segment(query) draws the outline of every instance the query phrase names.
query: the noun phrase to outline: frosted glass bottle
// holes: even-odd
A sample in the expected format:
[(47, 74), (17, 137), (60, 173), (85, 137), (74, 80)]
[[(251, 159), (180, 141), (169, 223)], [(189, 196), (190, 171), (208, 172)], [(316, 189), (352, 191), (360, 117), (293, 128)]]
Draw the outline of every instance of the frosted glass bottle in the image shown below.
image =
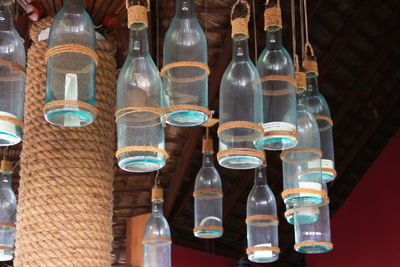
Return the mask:
[[(214, 156), (213, 151), (208, 149), (204, 151), (203, 149), (203, 160), (202, 166), (197, 175), (196, 178), (194, 190), (194, 235), (199, 238), (217, 238), (223, 235), (222, 211), (223, 197), (221, 179), (214, 165)], [(203, 147), (205, 147), (204, 142), (213, 142), (210, 138), (203, 140)]]
[(279, 256), (278, 231), (278, 223), (276, 201), (273, 193), (267, 184), (266, 167), (263, 166), (256, 169), (255, 172), (254, 185), (247, 199), (247, 216), (246, 220), (247, 228), (247, 234), (248, 250), (247, 248), (248, 259), (253, 262), (262, 263), (266, 263), (276, 261)]
[(296, 148), (284, 151), (281, 155), (283, 172), (283, 188), (284, 186), (283, 196), (285, 204), (291, 204), (305, 202), (311, 202), (316, 205), (322, 202), (322, 181), (321, 158), (322, 154), (320, 150), (320, 140), (317, 122), (309, 109), (306, 102), (306, 92), (302, 92), (298, 97), (297, 104), (297, 133), (299, 136), (299, 142)]
[[(165, 151), (164, 120), (162, 110), (163, 106), (162, 87), (162, 82), (158, 70), (153, 61), (148, 51), (148, 45), (147, 28), (144, 23), (133, 23), (130, 27), (130, 40), (129, 53), (118, 77), (117, 92), (117, 124), (118, 150), (123, 152), (121, 153), (117, 152), (118, 164), (123, 170), (134, 172), (146, 172), (155, 171), (163, 167), (166, 162), (166, 154), (161, 151)], [(144, 149), (151, 146), (156, 149), (152, 151)]]
[[(163, 86), (165, 94), (165, 102), (167, 113), (167, 123), (176, 126), (190, 127), (205, 123), (208, 119), (208, 75), (207, 70), (208, 58), (206, 37), (195, 15), (195, 0), (176, 0), (176, 14), (165, 36), (163, 54), (163, 62), (164, 68), (170, 64), (178, 63), (183, 65), (170, 68), (165, 70), (163, 74)], [(189, 61), (199, 63), (204, 67), (186, 65)]]
[[(65, 52), (60, 54), (56, 54), (48, 58), (47, 63), (47, 78), (45, 106), (45, 119), (52, 124), (67, 127), (79, 127), (89, 125), (94, 121), (95, 115), (94, 109), (95, 103), (95, 92), (96, 62), (94, 58), (84, 53), (70, 52)], [(52, 23), (49, 38), (48, 49), (65, 44), (81, 45), (90, 51), (96, 51), (96, 40), (94, 27), (90, 17), (83, 7), (83, 0), (64, 0), (63, 8), (56, 15)]]
[[(20, 142), (22, 137), (22, 133), (24, 106), (24, 95), (25, 81), (26, 77), (24, 71), (26, 64), (26, 56), (23, 41), (14, 27), (14, 1), (10, 0), (1, 0), (0, 3), (0, 146), (9, 146), (14, 145)], [(13, 66), (10, 65), (17, 64)]]
[(14, 193), (11, 188), (12, 176), (12, 170), (1, 170), (0, 173), (0, 231), (0, 261), (8, 261), (12, 259), (13, 255), (15, 236), (15, 229), (16, 216), (17, 204), (16, 197)]
[[(171, 267), (171, 240), (170, 229), (168, 223), (163, 214), (163, 206), (162, 189), (158, 188), (154, 188), (152, 192), (152, 214), (147, 223), (145, 228), (143, 244), (144, 244), (144, 252), (143, 261), (144, 267)], [(161, 191), (161, 198), (160, 195), (160, 189)]]
[(318, 86), (318, 75), (314, 72), (307, 72), (306, 76), (307, 84), (307, 88), (308, 94), (307, 103), (309, 108), (313, 114), (317, 121), (320, 135), (321, 146), (322, 156), (322, 174), (323, 182), (326, 183), (332, 181), (336, 176), (334, 155), (334, 151), (332, 129), (333, 122), (332, 121), (329, 107), (327, 101), (319, 91)]
[[(221, 166), (233, 169), (250, 169), (255, 168), (261, 165), (263, 161), (263, 131), (261, 126), (263, 118), (262, 109), (262, 93), (260, 79), (258, 72), (254, 65), (249, 58), (248, 47), (248, 36), (244, 34), (235, 34), (233, 37), (233, 47), (232, 60), (225, 71), (220, 84), (219, 119), (219, 150), (218, 161)], [(235, 125), (231, 128), (225, 130), (221, 130), (225, 123), (233, 124), (237, 122), (242, 126)], [(259, 151), (258, 155), (248, 155), (247, 151), (255, 152)], [(232, 154), (222, 154), (229, 150), (232, 151)], [(248, 124), (250, 123), (250, 127), (246, 127), (243, 123)], [(261, 130), (253, 126), (259, 126)]]
[(265, 133), (263, 141), (265, 150), (285, 150), (296, 146), (298, 142), (296, 132), (296, 85), (294, 77), (294, 69), (293, 62), (289, 54), (282, 44), (282, 27), (275, 25), (266, 25), (266, 46), (259, 57), (257, 67), (261, 77), (263, 96), (263, 108), (264, 116), (263, 125)]

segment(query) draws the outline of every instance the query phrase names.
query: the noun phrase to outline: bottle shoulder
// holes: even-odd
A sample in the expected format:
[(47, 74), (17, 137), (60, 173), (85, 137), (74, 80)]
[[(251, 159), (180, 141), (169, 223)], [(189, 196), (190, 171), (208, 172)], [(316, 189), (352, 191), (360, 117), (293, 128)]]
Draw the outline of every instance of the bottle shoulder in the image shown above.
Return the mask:
[(278, 50), (268, 50), (266, 47), (261, 54), (258, 59), (257, 65), (257, 69), (261, 76), (274, 75), (283, 75), (287, 76), (294, 77), (294, 67), (292, 59), (288, 52), (283, 47)]
[(321, 93), (318, 92), (318, 94), (313, 96), (309, 96), (308, 99), (308, 104), (310, 111), (314, 114), (322, 115), (326, 116), (331, 117), (329, 106), (326, 100)]
[(196, 177), (195, 184), (195, 191), (203, 189), (214, 189), (223, 191), (222, 190), (222, 185), (220, 176), (215, 167), (202, 167), (199, 171)]
[(250, 88), (261, 91), (261, 85), (260, 76), (256, 68), (250, 59), (248, 60), (244, 60), (238, 61), (232, 60), (226, 69), (222, 78), (221, 83), (221, 91), (226, 87), (232, 87), (241, 88), (247, 90)]
[(316, 120), (310, 109), (304, 105), (298, 105), (297, 116), (297, 134), (299, 135), (300, 139), (299, 143), (297, 147), (300, 148), (311, 148), (315, 149), (320, 150), (320, 137), (318, 125)]
[(161, 237), (169, 238), (171, 237), (170, 230), (168, 223), (164, 216), (151, 216), (146, 225), (145, 229), (144, 238), (148, 238)]
[(276, 216), (276, 200), (271, 190), (266, 186), (254, 186), (251, 191), (248, 197), (247, 202), (247, 215), (249, 216), (257, 214), (267, 214)]
[(11, 31), (0, 31), (0, 59), (9, 60), (18, 64), (24, 67), (26, 66), (26, 57), (23, 39), (20, 36), (14, 27)]

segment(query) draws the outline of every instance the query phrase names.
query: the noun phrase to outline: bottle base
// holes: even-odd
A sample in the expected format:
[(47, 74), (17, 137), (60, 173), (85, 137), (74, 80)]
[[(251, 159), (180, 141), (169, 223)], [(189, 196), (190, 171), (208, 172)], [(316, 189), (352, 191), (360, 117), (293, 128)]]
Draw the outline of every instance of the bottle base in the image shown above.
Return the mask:
[(230, 156), (225, 156), (220, 158), (218, 161), (220, 165), (226, 168), (233, 169), (240, 169), (244, 170), (249, 169), (253, 169), (258, 167), (262, 165), (263, 161), (261, 158), (253, 156), (235, 155), (228, 155)]
[(166, 157), (157, 158), (159, 157), (145, 156), (131, 156), (123, 155), (126, 153), (122, 153), (118, 158), (118, 164), (120, 168), (126, 171), (131, 172), (141, 173), (148, 172), (156, 171), (164, 167), (166, 163), (165, 158)]
[(51, 107), (45, 110), (45, 118), (49, 123), (57, 126), (68, 127), (81, 127), (86, 126), (90, 124), (94, 121), (95, 116), (94, 111), (83, 107), (74, 107), (63, 105), (57, 106)]
[(0, 130), (0, 147), (3, 146), (12, 146), (17, 144), (21, 142), (21, 140), (22, 140), (20, 135), (7, 132), (3, 131)]
[(272, 136), (264, 137), (263, 141), (263, 145), (265, 150), (273, 150), (271, 151), (286, 150), (295, 147), (298, 143), (297, 139), (291, 136), (279, 135), (274, 135)]
[[(293, 204), (291, 205), (298, 204), (305, 204), (305, 206), (312, 206), (321, 204), (323, 202), (323, 198), (319, 195), (311, 196), (313, 195), (309, 193), (301, 193), (303, 196), (287, 196), (284, 200), (285, 204)], [(303, 194), (307, 194), (307, 196), (304, 196), (305, 195)]]
[(191, 127), (200, 125), (204, 123), (208, 120), (208, 116), (205, 112), (192, 110), (178, 110), (176, 111), (172, 111), (167, 113), (166, 116), (167, 116), (166, 123), (173, 126), (184, 127)]
[[(12, 146), (18, 144), (22, 139), (22, 127), (19, 125), (7, 120), (0, 120), (0, 146)], [(7, 116), (7, 117), (16, 118), (15, 116), (9, 113), (5, 114), (7, 115), (2, 115), (6, 112), (0, 112), (1, 114), (0, 115)]]
[(325, 246), (321, 245), (316, 245), (314, 246), (302, 246), (296, 247), (296, 251), (300, 253), (311, 254), (326, 253), (333, 249), (330, 247)]
[(205, 230), (198, 231), (194, 233), (195, 237), (205, 239), (212, 239), (221, 237), (223, 234), (222, 232), (213, 230), (209, 230), (205, 229)]
[(327, 183), (333, 181), (335, 177), (333, 173), (329, 172), (327, 172), (323, 171), (322, 173), (322, 177), (323, 183)]
[(9, 251), (11, 250), (6, 250), (2, 249), (1, 251), (0, 249), (0, 262), (5, 261), (9, 261), (13, 259), (13, 252)]
[(269, 263), (278, 260), (279, 256), (280, 255), (270, 250), (267, 250), (263, 251), (258, 251), (252, 252), (248, 254), (248, 258), (251, 262), (260, 263)]

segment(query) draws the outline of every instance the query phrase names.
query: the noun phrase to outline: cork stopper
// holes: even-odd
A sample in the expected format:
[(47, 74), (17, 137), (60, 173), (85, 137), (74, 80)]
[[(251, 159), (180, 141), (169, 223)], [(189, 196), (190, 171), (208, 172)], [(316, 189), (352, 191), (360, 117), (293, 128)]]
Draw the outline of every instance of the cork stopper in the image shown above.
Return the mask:
[(5, 160), (3, 160), (1, 161), (0, 170), (2, 172), (12, 172), (13, 168), (13, 163), (9, 161)]
[[(269, 29), (273, 28), (277, 29), (282, 28), (282, 17), (280, 5), (280, 1), (278, 0), (276, 3), (271, 6), (267, 7), (264, 12), (264, 29), (265, 31)], [(266, 0), (266, 5), (268, 5), (269, 1), (270, 0)]]
[(207, 139), (203, 139), (202, 146), (202, 151), (203, 155), (205, 153), (212, 153), (214, 152), (213, 147), (213, 140), (209, 138)]
[(163, 189), (158, 187), (154, 187), (152, 190), (152, 202), (155, 201), (163, 201)]
[(318, 76), (318, 64), (315, 57), (306, 57), (303, 61), (303, 67), (305, 70), (307, 74), (311, 74), (317, 76)]
[(233, 6), (231, 12), (231, 17), (232, 33), (231, 35), (232, 39), (235, 35), (242, 34), (248, 36), (249, 36), (248, 30), (248, 26), (250, 14), (250, 6), (248, 2), (243, 0), (238, 0)]
[(297, 86), (297, 90), (296, 91), (298, 94), (303, 92), (305, 91), (307, 87), (306, 86), (306, 76), (305, 72), (300, 71), (296, 71), (295, 74), (296, 82)]

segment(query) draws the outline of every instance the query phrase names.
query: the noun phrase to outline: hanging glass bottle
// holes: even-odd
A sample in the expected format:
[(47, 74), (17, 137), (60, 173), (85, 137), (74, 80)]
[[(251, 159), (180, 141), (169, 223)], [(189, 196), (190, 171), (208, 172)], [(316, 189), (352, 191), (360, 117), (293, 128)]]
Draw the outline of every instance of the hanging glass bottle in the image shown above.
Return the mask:
[(119, 75), (117, 87), (117, 110), (116, 115), (118, 143), (117, 157), (119, 166), (126, 171), (137, 172), (146, 172), (155, 171), (161, 168), (165, 165), (168, 155), (165, 150), (164, 123), (163, 110), (162, 83), (158, 70), (153, 61), (148, 50), (147, 27), (147, 7), (139, 5), (132, 5), (128, 1), (128, 23), (130, 40), (129, 53)]
[(201, 168), (196, 177), (195, 185), (193, 194), (194, 198), (194, 220), (195, 224), (193, 232), (196, 237), (201, 238), (217, 238), (223, 235), (222, 212), (222, 204), (223, 196), (221, 180), (219, 174), (214, 166), (213, 149), (213, 143), (211, 138), (209, 138), (207, 133), (207, 137), (203, 141), (203, 163)]
[(163, 86), (165, 94), (165, 99), (167, 123), (176, 126), (190, 127), (205, 123), (211, 115), (208, 109), (208, 77), (209, 73), (208, 62), (207, 44), (205, 35), (195, 15), (195, 0), (176, 0), (176, 14), (165, 36), (163, 54), (163, 62), (164, 66), (161, 71), (163, 78)]
[(95, 117), (96, 111), (94, 107), (95, 103), (95, 88), (96, 66), (98, 60), (96, 52), (96, 42), (94, 26), (89, 16), (83, 7), (83, 0), (64, 0), (63, 8), (59, 11), (53, 20), (49, 36), (48, 49), (46, 53), (47, 67), (47, 75), (46, 96), (44, 109), (45, 119), (52, 124), (67, 127), (78, 127), (85, 126), (92, 123)]
[(283, 184), (284, 190), (282, 194), (285, 204), (291, 204), (303, 202), (310, 202), (316, 205), (322, 202), (322, 186), (321, 159), (322, 153), (320, 149), (320, 138), (317, 124), (315, 119), (308, 107), (306, 101), (306, 92), (302, 89), (299, 93), (297, 101), (297, 132), (299, 136), (299, 142), (296, 148), (284, 151), (281, 155), (283, 172)]
[(254, 65), (249, 58), (248, 47), (248, 27), (250, 8), (248, 3), (243, 0), (239, 0), (233, 5), (231, 17), (233, 45), (232, 59), (225, 72), (222, 78), (220, 88), (219, 118), (220, 122), (218, 130), (219, 142), (219, 152), (217, 156), (219, 164), (227, 168), (236, 169), (250, 169), (255, 168), (261, 165), (265, 157), (263, 150), (262, 136), (264, 131), (261, 125), (263, 116), (262, 111), (262, 93), (260, 79), (258, 72)]
[(4, 160), (1, 162), (0, 173), (0, 234), (0, 261), (10, 261), (13, 257), (14, 245), (15, 237), (15, 233), (16, 225), (15, 227), (17, 204), (16, 197), (14, 193), (11, 188), (12, 178), (12, 163)]
[(317, 121), (320, 135), (322, 156), (322, 173), (323, 182), (326, 183), (332, 181), (336, 177), (336, 173), (334, 165), (334, 151), (332, 130), (333, 122), (331, 118), (329, 106), (323, 95), (319, 92), (318, 85), (318, 65), (311, 47), (310, 45), (311, 56), (307, 56), (303, 62), (303, 66), (306, 70), (306, 74), (308, 97), (307, 101), (309, 109), (310, 109)]
[[(294, 247), (297, 252), (311, 254), (320, 253), (324, 253), (332, 250), (333, 246), (331, 242), (329, 207), (329, 198), (327, 197), (326, 184), (324, 184), (323, 187), (324, 195), (323, 202), (318, 205), (313, 205), (313, 203), (305, 202), (300, 205), (294, 204), (294, 213), (295, 245)], [(309, 219), (313, 217), (313, 221)], [(313, 213), (313, 216), (308, 216)]]
[(20, 142), (22, 137), (24, 104), (24, 93), (26, 74), (25, 68), (26, 64), (26, 56), (23, 41), (14, 27), (14, 0), (0, 0), (0, 146), (9, 146), (14, 145)]
[(280, 0), (267, 1), (266, 9), (264, 13), (264, 29), (266, 32), (266, 45), (258, 60), (257, 68), (260, 74), (262, 85), (264, 118), (263, 122), (264, 134), (264, 149), (271, 150), (284, 150), (289, 149), (297, 145), (298, 141), (298, 137), (296, 133), (296, 82), (294, 76), (294, 68), (292, 60), (289, 54), (282, 44), (282, 21), (280, 5)]
[(278, 223), (276, 201), (273, 193), (267, 184), (266, 169), (266, 165), (255, 169), (254, 185), (247, 199), (247, 216), (246, 220), (247, 228), (247, 237), (248, 247), (247, 249), (248, 259), (253, 262), (262, 263), (266, 263), (275, 261), (278, 259), (280, 251), (278, 241)]
[(171, 267), (171, 240), (170, 229), (168, 223), (163, 214), (163, 190), (156, 185), (152, 191), (152, 214), (150, 218), (146, 224), (143, 243), (144, 245), (144, 252), (143, 261), (144, 267)]

